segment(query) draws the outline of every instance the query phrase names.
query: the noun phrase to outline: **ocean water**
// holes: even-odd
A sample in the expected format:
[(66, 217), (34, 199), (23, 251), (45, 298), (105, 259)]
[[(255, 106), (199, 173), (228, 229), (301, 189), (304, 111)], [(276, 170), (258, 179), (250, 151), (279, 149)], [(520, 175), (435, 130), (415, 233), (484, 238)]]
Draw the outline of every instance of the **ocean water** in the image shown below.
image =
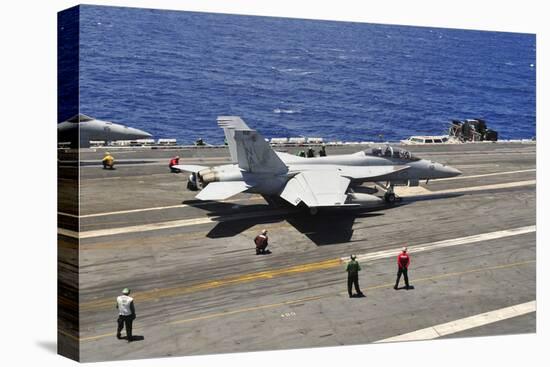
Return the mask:
[(381, 133), (386, 140), (396, 140), (419, 134), (440, 134), (447, 130), (450, 119), (485, 118), (490, 128), (498, 130), (500, 139), (532, 138), (536, 133), (535, 117), (536, 75), (536, 39), (534, 35), (508, 33), (260, 17), (94, 6), (80, 6), (80, 112), (99, 118), (125, 124), (151, 132), (155, 138), (177, 138), (180, 143), (189, 143), (200, 137), (211, 143), (223, 142), (223, 133), (216, 125), (217, 115), (238, 115), (266, 137), (319, 136), (329, 140), (359, 141), (379, 139)]

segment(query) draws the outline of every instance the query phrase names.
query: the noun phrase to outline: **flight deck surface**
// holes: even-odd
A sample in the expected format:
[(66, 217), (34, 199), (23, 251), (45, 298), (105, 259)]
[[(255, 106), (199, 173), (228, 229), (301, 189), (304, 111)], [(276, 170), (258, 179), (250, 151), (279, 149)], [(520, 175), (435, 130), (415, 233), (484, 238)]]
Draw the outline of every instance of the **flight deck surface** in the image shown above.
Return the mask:
[[(145, 149), (141, 148), (110, 149), (117, 162), (116, 170), (102, 170), (100, 161), (106, 149), (84, 149), (80, 154), (80, 212), (59, 206), (60, 242), (79, 240), (80, 336), (69, 335), (80, 340), (81, 361), (89, 361), (361, 344), (370, 343), (457, 321), (457, 328), (437, 337), (459, 337), (536, 332), (536, 314), (532, 308), (477, 326), (474, 316), (528, 303), (536, 299), (536, 170), (536, 145), (532, 143), (501, 143), (405, 147), (416, 155), (461, 169), (462, 176), (423, 183), (418, 187), (397, 187), (396, 192), (404, 198), (401, 203), (376, 209), (320, 212), (315, 216), (289, 207), (270, 208), (260, 195), (240, 194), (221, 203), (196, 201), (194, 192), (186, 190), (187, 175), (169, 173), (168, 159), (177, 154), (182, 164), (216, 165), (230, 163), (226, 148)], [(115, 298), (125, 286), (132, 289), (137, 313), (133, 333), (144, 338), (131, 343), (116, 339)], [(361, 263), (360, 284), (366, 298), (347, 298), (345, 259), (356, 253)], [(414, 290), (394, 289), (397, 253), (405, 243), (410, 248), (411, 262), (409, 277)], [(270, 255), (255, 255), (253, 239), (264, 227), (269, 231)], [(356, 152), (365, 146), (327, 146), (328, 155)], [(65, 219), (79, 217), (80, 229), (62, 227)], [(304, 149), (284, 147), (290, 154)]]

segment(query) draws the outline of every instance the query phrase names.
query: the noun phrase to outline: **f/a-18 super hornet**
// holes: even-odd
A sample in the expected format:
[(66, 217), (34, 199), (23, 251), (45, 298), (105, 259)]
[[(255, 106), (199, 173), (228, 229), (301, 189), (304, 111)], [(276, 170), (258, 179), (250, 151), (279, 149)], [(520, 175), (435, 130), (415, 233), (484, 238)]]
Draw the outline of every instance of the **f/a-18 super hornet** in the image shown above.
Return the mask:
[(389, 146), (375, 148), (371, 150), (349, 154), (324, 157), (305, 158), (274, 150), (259, 132), (248, 127), (239, 116), (222, 116), (217, 119), (219, 127), (223, 127), (231, 158), (233, 163), (212, 167), (193, 165), (179, 165), (175, 167), (183, 171), (191, 172), (187, 186), (190, 190), (200, 190), (196, 199), (220, 201), (242, 192), (262, 194), (267, 200), (281, 198), (295, 206), (306, 206), (313, 215), (321, 208), (373, 206), (383, 202), (381, 198), (365, 191), (361, 186), (364, 182), (377, 184), (385, 190), (384, 200), (389, 203), (395, 203), (394, 185), (418, 186), (420, 180), (427, 180), (452, 177), (462, 174), (459, 170), (443, 164), (415, 157), (410, 152)]
[(74, 146), (78, 145), (81, 148), (85, 148), (90, 147), (90, 141), (96, 140), (100, 141), (133, 140), (151, 138), (152, 135), (144, 131), (138, 129), (115, 123), (96, 119), (83, 114), (78, 114), (63, 122), (58, 124), (58, 142), (69, 142)]

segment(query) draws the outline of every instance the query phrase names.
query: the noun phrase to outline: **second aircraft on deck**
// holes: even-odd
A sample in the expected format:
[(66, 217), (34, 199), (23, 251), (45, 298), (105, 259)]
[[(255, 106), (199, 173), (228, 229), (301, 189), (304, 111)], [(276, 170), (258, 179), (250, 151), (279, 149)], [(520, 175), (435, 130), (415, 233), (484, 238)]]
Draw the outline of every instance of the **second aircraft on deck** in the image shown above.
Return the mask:
[(388, 146), (350, 154), (311, 158), (304, 158), (281, 152), (275, 152), (259, 132), (248, 127), (239, 116), (220, 116), (217, 124), (223, 128), (233, 164), (210, 167), (195, 165), (179, 165), (174, 168), (190, 172), (188, 188), (192, 190), (201, 190), (196, 199), (220, 201), (242, 192), (261, 194), (269, 201), (280, 198), (295, 206), (307, 206), (313, 215), (321, 208), (370, 206), (382, 203), (382, 199), (361, 185), (365, 183), (374, 183), (385, 190), (384, 200), (392, 204), (396, 199), (393, 186), (400, 185), (418, 186), (420, 180), (427, 180), (452, 177), (462, 174), (459, 170), (443, 164), (415, 157), (410, 152)]

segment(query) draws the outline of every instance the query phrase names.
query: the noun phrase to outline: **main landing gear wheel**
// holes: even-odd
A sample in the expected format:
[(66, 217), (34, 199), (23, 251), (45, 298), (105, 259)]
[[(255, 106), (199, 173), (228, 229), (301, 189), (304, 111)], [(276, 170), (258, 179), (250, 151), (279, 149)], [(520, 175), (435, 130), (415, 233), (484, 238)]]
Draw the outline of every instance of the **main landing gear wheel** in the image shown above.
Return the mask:
[(394, 204), (396, 201), (396, 195), (393, 193), (386, 193), (384, 196), (385, 201), (390, 204)]

